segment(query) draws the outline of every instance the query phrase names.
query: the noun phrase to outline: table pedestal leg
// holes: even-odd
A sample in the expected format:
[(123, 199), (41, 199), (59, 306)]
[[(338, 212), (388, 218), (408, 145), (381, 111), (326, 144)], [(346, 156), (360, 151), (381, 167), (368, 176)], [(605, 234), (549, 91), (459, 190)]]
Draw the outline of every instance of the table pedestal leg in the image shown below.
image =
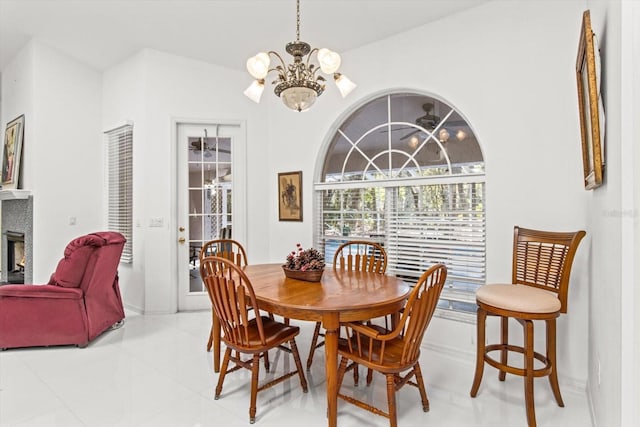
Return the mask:
[(333, 314), (326, 314), (323, 320), (325, 332), (325, 354), (326, 366), (327, 388), (327, 409), (328, 423), (329, 427), (337, 427), (337, 392), (338, 394), (337, 383), (338, 353), (339, 317), (337, 313)]

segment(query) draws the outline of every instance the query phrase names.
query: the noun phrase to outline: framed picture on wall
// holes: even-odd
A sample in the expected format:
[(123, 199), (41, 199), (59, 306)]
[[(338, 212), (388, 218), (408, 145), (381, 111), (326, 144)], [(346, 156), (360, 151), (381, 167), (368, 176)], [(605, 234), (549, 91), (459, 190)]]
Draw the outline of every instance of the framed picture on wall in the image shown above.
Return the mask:
[(5, 132), (2, 167), (2, 187), (6, 189), (15, 189), (19, 188), (18, 184), (20, 169), (20, 164), (24, 130), (24, 115), (22, 115), (7, 124)]
[(303, 221), (302, 208), (302, 171), (297, 171), (295, 172), (290, 172), (278, 173), (279, 214), (279, 221)]
[(604, 161), (604, 111), (600, 95), (600, 59), (596, 45), (595, 35), (592, 30), (589, 10), (586, 10), (583, 15), (576, 66), (576, 73), (578, 92), (578, 100), (582, 146), (584, 181), (585, 189), (589, 190), (599, 186), (603, 183)]

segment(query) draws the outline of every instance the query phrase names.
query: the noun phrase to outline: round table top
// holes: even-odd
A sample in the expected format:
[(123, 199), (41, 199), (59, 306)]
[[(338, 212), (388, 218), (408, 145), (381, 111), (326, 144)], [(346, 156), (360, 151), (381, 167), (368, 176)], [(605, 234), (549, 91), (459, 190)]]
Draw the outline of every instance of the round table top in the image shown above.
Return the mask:
[(288, 278), (284, 274), (281, 264), (257, 264), (244, 267), (244, 271), (250, 280), (261, 308), (294, 318), (306, 320), (320, 320), (324, 313), (339, 312), (341, 321), (362, 320), (390, 313), (402, 306), (410, 291), (410, 287), (400, 279), (389, 275), (370, 272), (345, 271), (331, 267), (326, 267), (320, 282), (309, 282)]

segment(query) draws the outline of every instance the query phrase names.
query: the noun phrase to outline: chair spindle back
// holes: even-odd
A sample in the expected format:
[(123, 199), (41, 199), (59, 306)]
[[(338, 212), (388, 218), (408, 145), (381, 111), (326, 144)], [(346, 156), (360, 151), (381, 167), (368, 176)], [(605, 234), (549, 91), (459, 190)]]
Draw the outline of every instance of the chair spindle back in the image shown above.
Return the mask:
[(259, 339), (262, 346), (266, 344), (261, 316), (255, 316), (256, 325), (259, 333), (259, 337), (251, 336), (248, 311), (253, 307), (259, 307), (250, 281), (243, 271), (233, 262), (225, 258), (208, 256), (201, 260), (200, 271), (202, 279), (207, 289), (213, 305), (214, 311), (220, 322), (223, 333), (223, 339), (229, 345), (239, 349), (252, 347), (251, 340)]
[(339, 246), (334, 255), (333, 264), (334, 268), (338, 268), (350, 271), (366, 271), (385, 274), (387, 266), (387, 255), (385, 249), (379, 244), (372, 242), (355, 240), (346, 242)]
[(536, 287), (556, 293), (561, 303), (561, 313), (567, 313), (567, 299), (570, 273), (574, 257), (580, 242), (585, 235), (585, 231), (571, 232), (553, 232), (534, 230), (517, 227), (514, 228), (514, 238), (512, 283)]
[(227, 259), (239, 266), (243, 267), (247, 265), (247, 256), (244, 248), (238, 241), (230, 239), (217, 239), (206, 242), (202, 247), (200, 251), (200, 260), (209, 256), (214, 256)]

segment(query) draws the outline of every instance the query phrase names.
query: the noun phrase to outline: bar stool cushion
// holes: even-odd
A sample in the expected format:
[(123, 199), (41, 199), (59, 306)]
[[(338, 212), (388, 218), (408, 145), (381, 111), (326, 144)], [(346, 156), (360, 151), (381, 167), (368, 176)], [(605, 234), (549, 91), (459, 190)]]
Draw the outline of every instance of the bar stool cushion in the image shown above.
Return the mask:
[(518, 312), (533, 313), (553, 313), (561, 310), (561, 303), (555, 293), (530, 286), (509, 284), (489, 284), (480, 287), (476, 293), (476, 300), (481, 303), (506, 310)]

